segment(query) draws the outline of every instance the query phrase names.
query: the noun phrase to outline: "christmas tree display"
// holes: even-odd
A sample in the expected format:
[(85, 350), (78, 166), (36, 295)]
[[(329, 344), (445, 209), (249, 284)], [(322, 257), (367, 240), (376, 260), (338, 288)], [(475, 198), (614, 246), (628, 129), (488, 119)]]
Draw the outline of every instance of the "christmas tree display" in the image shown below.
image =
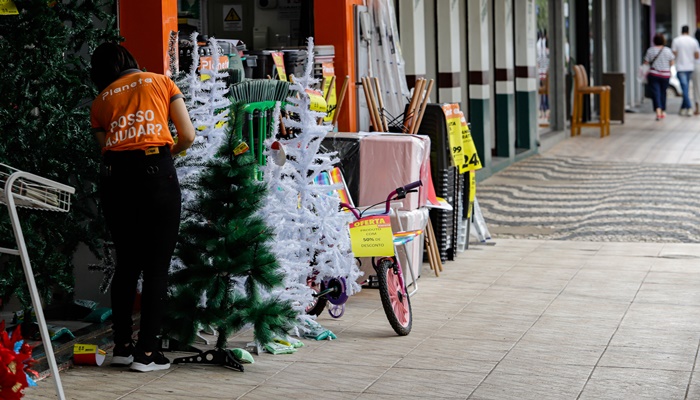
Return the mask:
[(264, 213), (269, 225), (276, 227), (274, 244), (272, 248), (285, 272), (287, 291), (278, 295), (294, 302), (297, 311), (302, 311), (314, 302), (311, 290), (306, 286), (309, 279), (317, 284), (333, 279), (341, 281), (344, 287), (342, 296), (350, 296), (361, 289), (356, 279), (362, 274), (357, 266), (351, 250), (348, 225), (351, 220), (351, 214), (339, 211), (339, 199), (336, 186), (316, 184), (320, 174), (333, 168), (334, 164), (333, 154), (319, 153), (320, 143), (331, 128), (316, 122), (325, 114), (309, 110), (311, 101), (308, 92), (319, 80), (312, 78), (313, 60), (313, 40), (309, 39), (308, 50), (309, 58), (306, 65), (304, 76), (297, 78), (290, 88), (299, 94), (288, 98), (286, 109), (288, 117), (283, 118), (284, 125), (298, 133), (290, 138), (283, 139), (273, 147), (274, 138), (268, 141), (268, 148), (281, 146), (286, 154), (286, 162), (279, 162), (277, 154), (281, 150), (270, 150), (268, 154), (269, 159), (264, 171), (269, 190)]
[(294, 328), (296, 313), (289, 302), (269, 294), (283, 285), (283, 277), (275, 256), (268, 250), (274, 235), (259, 213), (267, 192), (266, 184), (255, 179), (256, 161), (234, 132), (238, 124), (242, 124), (243, 104), (232, 105), (230, 115), (234, 123), (228, 122), (225, 136), (215, 155), (207, 161), (197, 180), (198, 191), (189, 211), (190, 217), (181, 224), (180, 239), (176, 252), (179, 263), (171, 275), (171, 293), (168, 334), (187, 344), (192, 343), (200, 327), (212, 326), (217, 334), (216, 349), (222, 351), (227, 348), (227, 337), (247, 326), (251, 325), (256, 342), (262, 345), (271, 342), (275, 335), (282, 336)]
[[(20, 218), (37, 285), (45, 302), (50, 303), (53, 297), (68, 300), (74, 287), (73, 256), (79, 243), (86, 243), (95, 255), (102, 255), (101, 239), (107, 236), (101, 214), (95, 207), (96, 187), (99, 180), (99, 151), (90, 130), (90, 102), (96, 94), (89, 77), (89, 54), (100, 42), (117, 39), (113, 17), (102, 11), (113, 6), (113, 2), (87, 0), (45, 1), (14, 0), (19, 14), (0, 16), (0, 92), (3, 96), (0, 100), (0, 162), (74, 187), (76, 191), (70, 213), (33, 213), (20, 211)], [(26, 308), (30, 302), (19, 257), (3, 257), (0, 261), (0, 295), (5, 301), (15, 292)], [(7, 213), (0, 213), (0, 246), (14, 248), (13, 234)]]
[[(193, 32), (190, 37), (192, 45), (192, 61), (189, 71), (178, 72), (172, 61), (174, 56), (174, 40), (172, 34), (170, 43), (171, 71), (174, 81), (185, 97), (185, 102), (196, 131), (195, 141), (188, 151), (186, 157), (178, 157), (175, 163), (183, 194), (183, 210), (186, 219), (190, 203), (194, 201), (197, 190), (196, 183), (199, 175), (204, 169), (206, 162), (211, 159), (219, 148), (222, 139), (225, 135), (225, 127), (228, 116), (228, 110), (231, 104), (227, 96), (228, 92), (226, 85), (227, 73), (216, 70), (216, 64), (212, 63), (200, 69), (199, 47), (197, 42), (198, 32)], [(212, 54), (212, 59), (217, 60), (221, 54), (219, 46), (214, 38), (209, 38), (206, 53)]]

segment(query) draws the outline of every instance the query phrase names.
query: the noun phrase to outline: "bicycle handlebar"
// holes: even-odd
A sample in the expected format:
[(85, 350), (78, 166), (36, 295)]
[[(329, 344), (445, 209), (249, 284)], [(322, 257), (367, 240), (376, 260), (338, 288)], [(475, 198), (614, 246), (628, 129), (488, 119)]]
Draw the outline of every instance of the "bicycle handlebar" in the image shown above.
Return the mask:
[[(393, 197), (398, 194), (401, 199), (405, 198), (407, 193), (416, 188), (422, 186), (422, 181), (418, 180), (396, 189), (391, 192), (388, 196), (385, 202), (386, 206), (384, 214), (389, 214), (390, 208), (390, 203)], [(362, 216), (360, 212), (355, 208), (346, 203), (341, 202), (340, 205), (341, 209), (345, 208), (351, 211), (355, 217), (358, 221)], [(374, 206), (381, 204), (380, 202)]]
[(403, 189), (407, 192), (415, 188), (422, 186), (422, 181), (420, 180), (413, 182), (403, 186)]
[(385, 214), (388, 214), (390, 210), (390, 201), (392, 200), (393, 196), (399, 194), (398, 198), (402, 199), (406, 197), (406, 195), (409, 191), (422, 185), (422, 180), (417, 181), (413, 182), (406, 185), (398, 188), (390, 193), (386, 199), (386, 203)]

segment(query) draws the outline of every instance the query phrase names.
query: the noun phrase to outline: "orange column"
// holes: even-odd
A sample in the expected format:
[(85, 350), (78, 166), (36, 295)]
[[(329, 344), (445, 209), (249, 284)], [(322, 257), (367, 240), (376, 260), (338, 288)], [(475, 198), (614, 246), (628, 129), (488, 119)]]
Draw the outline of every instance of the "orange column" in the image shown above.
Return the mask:
[(119, 4), (120, 34), (126, 39), (122, 44), (133, 54), (140, 66), (148, 71), (163, 74), (169, 68), (167, 51), (170, 31), (178, 31), (177, 22), (177, 0), (150, 0), (146, 1), (128, 0), (121, 0)]
[(338, 122), (338, 131), (343, 132), (358, 132), (356, 117), (357, 113), (355, 84), (357, 78), (355, 74), (355, 60), (356, 56), (355, 45), (354, 16), (354, 5), (362, 5), (362, 0), (326, 0), (314, 2), (314, 40), (317, 45), (333, 45), (335, 50), (334, 67), (338, 82), (337, 88), (341, 86), (345, 76), (350, 75), (350, 82)]

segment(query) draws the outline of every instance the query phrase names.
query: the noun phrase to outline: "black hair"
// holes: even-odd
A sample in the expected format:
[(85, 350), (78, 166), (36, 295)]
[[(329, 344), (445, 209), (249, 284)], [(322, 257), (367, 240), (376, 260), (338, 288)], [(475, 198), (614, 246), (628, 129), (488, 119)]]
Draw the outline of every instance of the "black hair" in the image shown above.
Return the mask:
[(663, 34), (659, 33), (658, 33), (654, 36), (653, 40), (653, 44), (657, 46), (660, 46), (665, 44), (665, 38)]
[(91, 59), (91, 66), (90, 77), (100, 93), (118, 78), (126, 70), (139, 68), (138, 63), (128, 50), (122, 46), (114, 43), (103, 43), (94, 50)]
[(698, 42), (700, 42), (700, 28), (699, 28), (697, 29), (696, 29), (695, 33), (695, 37)]
[(689, 27), (687, 25), (683, 25), (685, 26), (682, 26), (681, 31), (682, 34), (688, 34), (689, 32)]

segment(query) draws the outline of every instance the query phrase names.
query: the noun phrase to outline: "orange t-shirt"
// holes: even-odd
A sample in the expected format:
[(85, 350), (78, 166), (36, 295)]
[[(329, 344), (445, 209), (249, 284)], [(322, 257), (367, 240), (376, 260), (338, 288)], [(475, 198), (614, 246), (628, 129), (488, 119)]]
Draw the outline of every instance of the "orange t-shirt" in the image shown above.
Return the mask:
[(99, 94), (93, 102), (91, 110), (91, 123), (93, 132), (106, 132), (106, 144), (102, 151), (142, 150), (147, 148), (168, 145), (172, 146), (174, 142), (168, 126), (170, 103), (175, 100), (184, 96), (170, 78), (163, 75), (133, 70), (135, 72), (128, 71)]

